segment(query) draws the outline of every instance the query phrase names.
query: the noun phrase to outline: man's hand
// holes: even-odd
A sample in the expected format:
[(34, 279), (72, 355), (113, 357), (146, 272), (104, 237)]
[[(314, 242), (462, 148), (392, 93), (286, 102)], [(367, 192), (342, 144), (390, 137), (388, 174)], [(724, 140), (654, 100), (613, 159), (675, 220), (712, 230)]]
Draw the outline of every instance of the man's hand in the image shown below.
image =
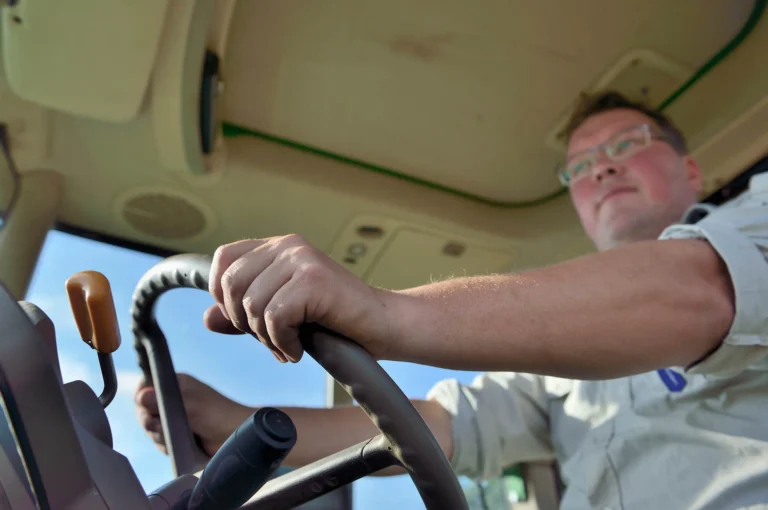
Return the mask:
[[(192, 431), (201, 438), (203, 448), (208, 455), (213, 456), (216, 452), (237, 427), (256, 410), (234, 402), (200, 381), (186, 374), (179, 374), (178, 379), (184, 405)], [(167, 454), (166, 443), (162, 431), (155, 388), (140, 383), (135, 393), (136, 410), (139, 422), (161, 452)]]
[(210, 291), (217, 303), (206, 311), (204, 321), (209, 330), (231, 334), (245, 333), (252, 334), (271, 350), (280, 362), (298, 362), (302, 356), (303, 350), (298, 338), (299, 327), (306, 323), (315, 323), (358, 342), (378, 360), (385, 356), (393, 339), (387, 300), (392, 299), (393, 293), (372, 288), (298, 236), (291, 235), (260, 240), (245, 240), (219, 247), (214, 256), (210, 276)]

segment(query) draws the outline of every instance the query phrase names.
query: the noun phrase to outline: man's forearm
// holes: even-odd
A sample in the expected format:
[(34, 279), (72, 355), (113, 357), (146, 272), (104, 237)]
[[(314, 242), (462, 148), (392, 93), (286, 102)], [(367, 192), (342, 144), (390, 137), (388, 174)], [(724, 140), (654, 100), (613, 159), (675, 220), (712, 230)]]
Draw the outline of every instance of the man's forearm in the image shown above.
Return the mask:
[[(284, 465), (295, 468), (306, 465), (370, 438), (378, 434), (378, 430), (361, 408), (354, 406), (326, 408), (281, 407), (291, 418), (297, 428), (298, 438), (297, 443), (285, 460)], [(446, 455), (450, 458), (453, 449), (450, 416), (437, 402), (420, 400), (411, 400), (431, 430)], [(376, 475), (391, 475), (405, 473), (401, 467), (382, 470)]]
[(452, 280), (394, 293), (388, 305), (397, 319), (392, 321), (396, 340), (386, 358), (466, 370), (501, 370), (544, 374), (583, 379), (613, 378), (669, 366), (690, 364), (714, 349), (726, 334), (733, 320), (734, 308), (731, 284), (723, 262), (706, 242), (697, 240), (670, 240), (637, 243), (517, 275), (502, 275)]

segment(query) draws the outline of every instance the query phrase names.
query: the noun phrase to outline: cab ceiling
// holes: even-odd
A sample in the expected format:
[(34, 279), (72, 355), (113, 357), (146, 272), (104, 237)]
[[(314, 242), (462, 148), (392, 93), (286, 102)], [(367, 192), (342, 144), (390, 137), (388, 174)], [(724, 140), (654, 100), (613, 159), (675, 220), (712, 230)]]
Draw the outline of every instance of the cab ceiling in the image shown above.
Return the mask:
[[(768, 15), (749, 28), (756, 3), (751, 0), (676, 0), (547, 2), (489, 0), (485, 2), (393, 0), (143, 0), (117, 5), (93, 2), (94, 17), (75, 15), (73, 7), (97, 0), (21, 2), (3, 17), (3, 70), (0, 85), (0, 119), (10, 125), (14, 156), (22, 173), (49, 168), (62, 175), (58, 220), (78, 228), (177, 251), (210, 252), (221, 244), (244, 238), (299, 233), (365, 279), (389, 287), (411, 286), (442, 275), (506, 270), (550, 263), (592, 250), (553, 171), (564, 150), (557, 133), (579, 93), (610, 86), (658, 106), (721, 52), (721, 58), (666, 109), (684, 131), (705, 171), (708, 192), (768, 152), (768, 70), (764, 58), (768, 40)], [(200, 164), (197, 125), (200, 75), (205, 48), (220, 55), (222, 84), (216, 111), (225, 131), (206, 167)], [(145, 27), (139, 42), (128, 28), (110, 30), (107, 21)], [(47, 53), (68, 65), (43, 65)], [(33, 9), (46, 3), (58, 12)], [(153, 24), (141, 19), (152, 9)], [(88, 53), (74, 51), (88, 41)]]
[[(553, 170), (561, 156), (560, 147), (550, 142), (578, 93), (604, 82), (659, 105), (736, 35), (751, 13), (752, 1), (653, 0), (640, 2), (597, 0), (559, 2), (488, 0), (472, 6), (461, 0), (395, 0), (387, 1), (331, 0), (279, 1), (239, 1), (234, 17), (229, 48), (225, 60), (225, 119), (232, 124), (370, 164), (499, 204), (523, 204), (545, 199), (560, 191)], [(681, 125), (694, 138), (701, 125)]]

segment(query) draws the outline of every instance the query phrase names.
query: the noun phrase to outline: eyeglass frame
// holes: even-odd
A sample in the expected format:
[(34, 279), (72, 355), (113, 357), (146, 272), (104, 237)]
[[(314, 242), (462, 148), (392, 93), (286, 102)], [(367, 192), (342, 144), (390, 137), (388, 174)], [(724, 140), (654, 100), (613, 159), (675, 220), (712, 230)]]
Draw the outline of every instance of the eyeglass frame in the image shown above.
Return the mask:
[[(674, 146), (672, 143), (672, 139), (650, 123), (642, 123), (627, 128), (613, 135), (609, 140), (579, 152), (574, 155), (569, 157), (562, 163), (557, 166), (556, 170), (557, 176), (561, 184), (567, 188), (571, 187), (582, 179), (592, 174), (591, 171), (583, 172), (583, 176), (569, 181), (563, 176), (568, 167), (569, 161), (576, 157), (591, 154), (591, 162), (593, 166), (596, 163), (598, 151), (602, 152), (605, 157), (613, 162), (619, 162), (642, 152), (652, 145), (653, 140), (657, 140), (662, 141)], [(644, 145), (638, 150), (623, 157), (613, 157), (606, 149), (606, 148), (617, 143), (617, 138), (624, 134), (627, 134), (636, 130), (642, 130), (644, 137)]]

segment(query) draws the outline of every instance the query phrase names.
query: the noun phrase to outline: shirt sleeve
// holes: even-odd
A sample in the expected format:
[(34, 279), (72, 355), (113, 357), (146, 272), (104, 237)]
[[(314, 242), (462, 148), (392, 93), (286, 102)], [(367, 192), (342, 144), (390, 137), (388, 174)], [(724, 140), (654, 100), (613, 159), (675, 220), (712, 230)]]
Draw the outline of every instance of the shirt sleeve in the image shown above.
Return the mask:
[(768, 369), (768, 239), (768, 189), (751, 189), (729, 206), (722, 206), (694, 225), (675, 225), (668, 228), (661, 234), (660, 239), (703, 239), (708, 241), (725, 263), (733, 285), (735, 297), (735, 316), (728, 334), (717, 348), (702, 359), (685, 368), (688, 373), (703, 374), (726, 377), (735, 375), (749, 368)]
[(554, 456), (549, 434), (548, 401), (542, 378), (534, 375), (495, 372), (478, 376), (470, 385), (462, 384), (454, 379), (441, 381), (430, 390), (427, 397), (441, 404), (452, 417), (453, 453), (450, 461), (455, 473), (477, 479), (488, 479), (499, 476), (505, 468), (520, 462), (538, 460), (552, 460)]

